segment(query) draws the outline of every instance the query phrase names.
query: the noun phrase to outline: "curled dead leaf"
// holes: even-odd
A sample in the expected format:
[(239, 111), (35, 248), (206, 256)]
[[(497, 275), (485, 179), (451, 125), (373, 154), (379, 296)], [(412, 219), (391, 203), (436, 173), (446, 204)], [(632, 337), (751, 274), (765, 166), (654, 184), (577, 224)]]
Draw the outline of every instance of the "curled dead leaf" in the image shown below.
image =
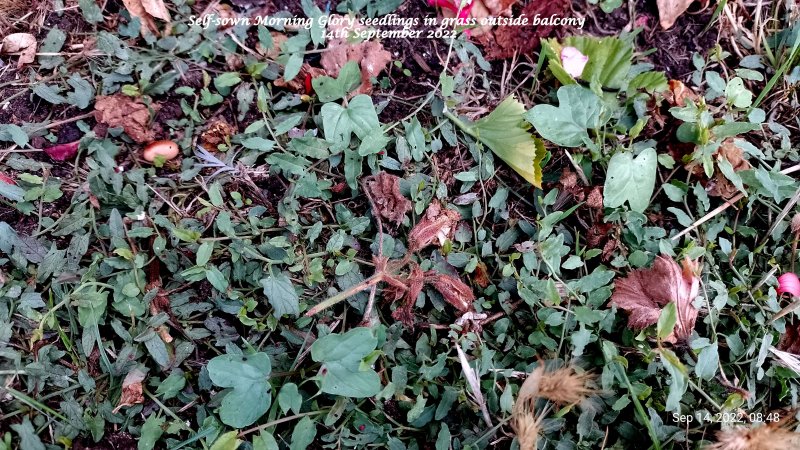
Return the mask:
[(158, 28), (154, 19), (159, 19), (168, 23), (172, 20), (163, 0), (122, 0), (125, 7), (128, 10), (132, 17), (136, 17), (140, 19), (141, 25), (140, 29), (143, 36), (149, 33), (158, 34)]
[(350, 25), (344, 20), (330, 22), (327, 31), (335, 36), (341, 36), (329, 40), (327, 47), (320, 59), (320, 64), (329, 77), (338, 77), (340, 71), (348, 61), (354, 61), (360, 65), (362, 82), (356, 93), (369, 93), (372, 89), (371, 79), (385, 70), (392, 58), (391, 53), (385, 50), (382, 44), (375, 40), (356, 42), (349, 42), (349, 34), (363, 30), (364, 26), (356, 22)]
[(18, 69), (26, 65), (34, 62), (37, 50), (37, 43), (34, 35), (27, 33), (12, 33), (4, 37), (0, 43), (0, 54), (8, 54), (19, 53), (19, 58), (17, 64)]
[(450, 275), (438, 273), (434, 271), (425, 271), (424, 281), (434, 287), (444, 298), (447, 302), (462, 312), (466, 312), (472, 309), (472, 304), (475, 299), (475, 296), (471, 288), (459, 279)]
[(113, 412), (116, 414), (122, 407), (129, 406), (133, 406), (137, 404), (143, 403), (144, 399), (142, 383), (145, 378), (145, 373), (138, 368), (134, 368), (128, 373), (123, 381), (122, 388), (122, 392), (118, 403)]
[(121, 94), (115, 94), (110, 96), (98, 96), (95, 105), (95, 119), (111, 127), (121, 127), (132, 140), (139, 143), (147, 143), (155, 140), (156, 132), (150, 125), (150, 109), (155, 113), (161, 108), (157, 103), (146, 105), (140, 100)]
[(402, 222), (405, 217), (406, 213), (412, 209), (412, 203), (400, 193), (399, 182), (400, 179), (396, 176), (385, 172), (381, 172), (376, 175), (368, 178), (365, 180), (366, 187), (369, 191), (378, 214), (382, 217), (398, 225)]
[(628, 326), (635, 329), (642, 329), (657, 323), (663, 307), (672, 302), (676, 304), (677, 320), (673, 333), (664, 340), (668, 342), (686, 341), (693, 331), (698, 312), (692, 303), (699, 293), (698, 263), (687, 258), (682, 263), (682, 267), (669, 257), (659, 256), (651, 269), (635, 269), (625, 278), (616, 281), (610, 304), (625, 310), (629, 313)]
[(486, 288), (491, 282), (486, 264), (480, 261), (476, 266), (476, 267), (473, 273), (473, 280), (476, 284), (482, 288)]
[(668, 89), (664, 94), (665, 99), (671, 106), (684, 106), (687, 99), (692, 100), (692, 102), (697, 103), (700, 97), (692, 89), (688, 87), (682, 82), (678, 80), (669, 80), (668, 85)]
[(225, 119), (220, 118), (211, 121), (205, 131), (201, 135), (201, 145), (209, 151), (216, 151), (221, 143), (222, 144), (229, 143), (230, 137), (237, 132)]
[(694, 0), (657, 0), (657, 6), (659, 13), (660, 24), (663, 29), (668, 29), (672, 27), (679, 16), (685, 12)]
[(413, 253), (418, 251), (438, 241), (441, 246), (451, 237), (457, 223), (461, 219), (460, 212), (445, 208), (435, 199), (427, 209), (424, 216), (411, 231), (409, 235), (409, 251)]
[[(720, 146), (716, 152), (716, 156), (717, 160), (723, 159), (728, 161), (735, 172), (752, 169), (752, 165), (744, 158), (743, 150), (737, 146), (732, 138), (727, 138)], [(718, 196), (727, 199), (731, 198), (740, 192), (729, 179), (723, 174), (721, 170), (717, 170), (707, 189), (709, 196)]]
[(407, 287), (404, 291), (395, 285), (389, 285), (384, 291), (384, 295), (388, 298), (394, 301), (402, 301), (392, 313), (392, 317), (410, 328), (414, 326), (414, 316), (412, 310), (418, 297), (422, 290), (424, 283), (424, 273), (416, 262), (411, 261), (409, 267), (409, 273), (405, 280), (403, 280)]

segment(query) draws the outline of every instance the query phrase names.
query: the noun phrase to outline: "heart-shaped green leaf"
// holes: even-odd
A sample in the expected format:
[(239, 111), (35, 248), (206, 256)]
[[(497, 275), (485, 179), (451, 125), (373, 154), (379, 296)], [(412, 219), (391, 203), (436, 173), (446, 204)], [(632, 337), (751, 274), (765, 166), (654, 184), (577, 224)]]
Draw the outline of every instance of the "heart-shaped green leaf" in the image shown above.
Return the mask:
[(586, 36), (573, 36), (567, 38), (561, 43), (554, 39), (542, 41), (544, 53), (548, 59), (548, 67), (557, 79), (564, 84), (574, 84), (576, 80), (568, 74), (562, 65), (560, 55), (563, 47), (574, 47), (589, 58), (587, 63), (578, 79), (592, 83), (598, 83), (600, 87), (619, 89), (623, 87), (631, 67), (633, 54), (633, 47), (631, 43), (615, 37), (598, 38)]
[(323, 366), (320, 375), (322, 392), (356, 398), (362, 398), (376, 395), (382, 388), (378, 374), (369, 367), (362, 367), (361, 361), (374, 350), (377, 344), (377, 339), (369, 328), (359, 327), (342, 334), (330, 334), (319, 339), (312, 345), (311, 350), (312, 359), (317, 362), (322, 362)]
[(350, 144), (352, 134), (363, 140), (367, 135), (380, 127), (378, 116), (370, 96), (361, 94), (353, 98), (346, 107), (332, 102), (324, 104), (320, 111), (325, 136), (326, 140), (332, 144), (332, 148), (342, 150)]
[(229, 354), (218, 356), (209, 361), (207, 368), (211, 380), (216, 386), (233, 389), (223, 398), (220, 409), (220, 420), (231, 427), (240, 428), (250, 425), (260, 418), (268, 409), (271, 403), (271, 386), (269, 382), (269, 377), (271, 370), (271, 362), (267, 353), (256, 353), (249, 355), (235, 355)]
[(538, 133), (544, 138), (556, 144), (567, 147), (594, 146), (587, 129), (598, 129), (604, 125), (610, 117), (605, 109), (602, 99), (589, 89), (578, 85), (568, 85), (560, 87), (557, 93), (559, 101), (559, 106), (542, 104), (534, 106), (524, 117), (531, 122)]
[(648, 205), (654, 189), (657, 165), (657, 155), (655, 149), (649, 148), (643, 151), (634, 159), (632, 152), (619, 152), (613, 155), (609, 162), (604, 191), (604, 203), (606, 207), (614, 208), (621, 206), (626, 200), (634, 211), (643, 212)]

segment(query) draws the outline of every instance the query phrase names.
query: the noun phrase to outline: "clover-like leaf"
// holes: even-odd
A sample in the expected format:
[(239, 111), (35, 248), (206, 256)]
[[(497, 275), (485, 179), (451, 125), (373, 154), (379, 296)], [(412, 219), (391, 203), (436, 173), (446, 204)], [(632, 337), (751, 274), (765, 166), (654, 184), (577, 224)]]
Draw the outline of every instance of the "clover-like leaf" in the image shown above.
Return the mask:
[(359, 327), (342, 334), (329, 334), (317, 340), (311, 347), (311, 356), (314, 361), (324, 363), (320, 372), (321, 390), (326, 393), (357, 398), (362, 398), (376, 395), (382, 388), (378, 374), (367, 365), (362, 365), (362, 360), (374, 350), (377, 344), (377, 339), (369, 328)]
[(528, 132), (524, 119), (525, 109), (523, 105), (512, 96), (509, 96), (488, 115), (469, 125), (459, 121), (455, 123), (469, 134), (478, 139), (526, 180), (535, 186), (540, 187), (542, 176), (541, 163), (546, 154), (543, 143)]
[(532, 123), (537, 132), (544, 138), (558, 145), (569, 147), (590, 146), (594, 145), (588, 132), (589, 128), (595, 130), (601, 128), (610, 118), (603, 103), (602, 99), (589, 89), (578, 85), (568, 85), (560, 87), (557, 93), (559, 101), (559, 106), (541, 104), (535, 106), (525, 114), (525, 118)]
[(260, 418), (268, 409), (271, 403), (271, 386), (269, 382), (269, 377), (271, 370), (271, 362), (268, 355), (260, 352), (249, 355), (235, 355), (229, 354), (218, 356), (209, 361), (207, 368), (211, 380), (216, 386), (233, 389), (223, 398), (220, 409), (220, 418), (223, 423), (232, 427), (239, 428), (250, 425)]
[(649, 148), (643, 151), (634, 159), (632, 152), (618, 152), (613, 155), (609, 162), (604, 191), (604, 205), (611, 208), (619, 207), (627, 201), (633, 211), (643, 212), (648, 205), (654, 189), (657, 165), (657, 155), (655, 149)]

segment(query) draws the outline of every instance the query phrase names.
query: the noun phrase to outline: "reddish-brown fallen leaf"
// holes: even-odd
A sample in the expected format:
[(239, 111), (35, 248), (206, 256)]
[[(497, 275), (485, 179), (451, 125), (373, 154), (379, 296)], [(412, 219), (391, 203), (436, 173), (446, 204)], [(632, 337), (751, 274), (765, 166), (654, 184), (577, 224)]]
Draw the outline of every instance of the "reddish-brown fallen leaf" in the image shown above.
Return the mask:
[(671, 28), (679, 16), (683, 14), (694, 0), (657, 0), (657, 5), (659, 13), (660, 24), (664, 30)]
[(391, 53), (385, 50), (380, 42), (374, 40), (357, 42), (351, 42), (347, 37), (355, 32), (362, 31), (365, 26), (355, 23), (351, 26), (343, 20), (328, 25), (328, 32), (340, 37), (336, 37), (328, 41), (327, 49), (321, 54), (320, 63), (328, 76), (337, 77), (341, 69), (348, 61), (354, 61), (360, 65), (362, 82), (356, 93), (369, 93), (372, 89), (371, 78), (375, 77), (387, 67), (392, 58)]
[(460, 213), (457, 211), (445, 208), (435, 199), (428, 207), (423, 218), (411, 231), (409, 235), (409, 251), (413, 253), (418, 251), (438, 241), (439, 245), (443, 245), (447, 239), (451, 237), (455, 229), (455, 226), (461, 218)]
[(135, 141), (143, 144), (155, 140), (156, 132), (150, 125), (150, 108), (155, 114), (161, 107), (155, 103), (151, 103), (149, 107), (138, 99), (121, 94), (115, 94), (111, 96), (98, 96), (95, 105), (95, 119), (99, 122), (105, 123), (110, 127), (122, 127), (128, 136)]
[(49, 147), (43, 149), (46, 154), (52, 159), (58, 161), (65, 161), (74, 158), (77, 153), (79, 145), (79, 141), (69, 143), (61, 144)]
[(471, 288), (459, 279), (450, 275), (440, 273), (433, 271), (426, 271), (424, 277), (425, 283), (432, 285), (444, 298), (450, 304), (462, 312), (466, 312), (472, 309), (472, 304), (475, 299), (475, 296)]
[(381, 172), (366, 179), (365, 184), (373, 200), (376, 211), (380, 216), (398, 225), (402, 222), (405, 217), (406, 213), (412, 209), (412, 203), (400, 193), (399, 180), (397, 176), (389, 174), (385, 172)]
[(143, 403), (144, 399), (142, 383), (145, 378), (145, 373), (138, 368), (134, 368), (128, 373), (123, 381), (122, 388), (122, 392), (118, 403), (112, 412), (116, 413), (123, 407)]
[(476, 267), (472, 275), (474, 283), (482, 288), (486, 288), (491, 282), (486, 264), (482, 262), (479, 262)]
[(699, 95), (695, 93), (692, 89), (686, 86), (682, 81), (672, 79), (668, 83), (669, 89), (665, 91), (664, 96), (665, 100), (672, 106), (684, 106), (687, 99), (692, 100), (692, 102), (697, 103), (699, 99)]
[(699, 279), (696, 274), (699, 263), (688, 259), (683, 260), (682, 267), (669, 257), (658, 256), (652, 269), (639, 269), (632, 271), (626, 278), (615, 281), (615, 288), (610, 303), (629, 312), (628, 326), (635, 329), (642, 329), (657, 323), (663, 307), (671, 302), (675, 302), (677, 313), (677, 322), (672, 334), (665, 339), (667, 342), (686, 341), (693, 331), (698, 312), (692, 303), (699, 293)]
[(209, 151), (214, 151), (218, 150), (218, 145), (228, 143), (231, 136), (237, 132), (225, 119), (221, 118), (220, 119), (212, 120), (206, 129), (201, 135), (201, 145)]
[[(750, 163), (745, 159), (742, 149), (737, 146), (732, 138), (727, 138), (720, 146), (716, 152), (716, 156), (717, 160), (723, 159), (728, 160), (735, 172), (752, 169)], [(729, 179), (723, 174), (721, 170), (717, 170), (712, 180), (710, 180), (706, 190), (710, 196), (717, 196), (728, 200), (740, 192)]]
[(390, 284), (384, 289), (384, 295), (394, 301), (402, 301), (392, 313), (392, 317), (410, 328), (414, 326), (414, 316), (412, 311), (418, 297), (422, 290), (424, 282), (424, 273), (416, 262), (411, 261), (409, 264), (409, 272), (407, 278), (403, 280), (408, 289), (403, 290), (394, 285)]
[(0, 54), (4, 54), (19, 53), (19, 58), (17, 64), (18, 69), (26, 65), (34, 62), (37, 50), (37, 43), (34, 35), (27, 33), (12, 33), (5, 36), (0, 43)]
[[(510, 58), (517, 54), (522, 55), (529, 54), (539, 46), (541, 39), (553, 36), (559, 28), (554, 25), (520, 26), (508, 25), (506, 26), (498, 26), (491, 30), (473, 32), (483, 47), (486, 59), (493, 60)], [(520, 16), (524, 15), (531, 22), (537, 15), (541, 17), (564, 16), (570, 10), (571, 4), (568, 0), (551, 0), (547, 1), (530, 1), (523, 8)], [(494, 5), (492, 0), (483, 0), (490, 11)], [(492, 13), (493, 16), (505, 15)], [(499, 2), (501, 7), (504, 2)]]

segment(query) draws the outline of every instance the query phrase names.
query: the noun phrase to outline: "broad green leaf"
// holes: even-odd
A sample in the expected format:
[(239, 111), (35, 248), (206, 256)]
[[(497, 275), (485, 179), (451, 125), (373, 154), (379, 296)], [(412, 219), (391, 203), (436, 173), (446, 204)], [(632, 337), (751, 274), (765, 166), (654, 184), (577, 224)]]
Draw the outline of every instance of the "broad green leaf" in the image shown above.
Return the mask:
[(729, 102), (730, 102), (735, 106), (741, 108), (748, 108), (752, 103), (753, 94), (744, 85), (743, 80), (739, 77), (735, 77), (729, 81), (725, 88), (725, 95)]
[(664, 366), (671, 375), (671, 380), (669, 392), (665, 407), (667, 411), (680, 412), (680, 402), (684, 394), (688, 388), (688, 373), (685, 367), (680, 361), (678, 357), (670, 350), (666, 349), (661, 349), (661, 360)]
[(298, 414), (302, 405), (302, 396), (299, 394), (297, 385), (291, 382), (283, 385), (278, 395), (277, 399), (282, 412), (287, 413), (291, 410), (296, 414)]
[(14, 142), (17, 146), (22, 147), (27, 146), (29, 139), (27, 134), (20, 126), (13, 124), (0, 124), (0, 141), (10, 141)]
[(217, 438), (213, 445), (210, 448), (210, 450), (236, 450), (242, 442), (238, 437), (238, 431), (234, 430), (226, 433)]
[(382, 387), (378, 374), (369, 367), (362, 367), (361, 361), (374, 350), (377, 344), (377, 339), (369, 328), (359, 327), (342, 334), (330, 334), (315, 341), (311, 348), (311, 354), (314, 361), (324, 363), (320, 372), (321, 390), (326, 393), (358, 398), (370, 397), (379, 393)]
[(271, 275), (260, 280), (264, 293), (274, 310), (273, 314), (277, 319), (287, 314), (295, 316), (299, 315), (299, 297), (293, 286), (289, 277), (282, 273), (275, 275)]
[(613, 208), (621, 206), (627, 201), (631, 209), (638, 212), (643, 212), (648, 205), (654, 189), (657, 165), (657, 155), (654, 149), (650, 148), (643, 150), (635, 159), (631, 152), (621, 151), (614, 154), (609, 162), (604, 191), (604, 203), (606, 207)]
[(163, 429), (162, 427), (165, 421), (164, 417), (159, 417), (154, 413), (152, 413), (145, 422), (141, 429), (141, 433), (137, 445), (138, 450), (150, 450), (154, 448), (156, 443), (163, 433)]
[(579, 79), (586, 82), (597, 82), (602, 87), (613, 89), (618, 89), (622, 88), (631, 66), (633, 54), (633, 47), (630, 43), (616, 37), (599, 38), (586, 36), (572, 36), (567, 38), (561, 43), (554, 39), (546, 40), (542, 42), (543, 51), (548, 59), (548, 67), (557, 79), (564, 84), (571, 84), (576, 82), (563, 68), (560, 56), (562, 48), (569, 46), (577, 48), (581, 53), (590, 57)]
[(268, 409), (271, 403), (271, 387), (269, 381), (269, 376), (271, 372), (271, 362), (267, 353), (255, 353), (250, 355), (237, 355), (229, 354), (218, 356), (209, 361), (207, 368), (210, 379), (216, 386), (233, 389), (223, 398), (220, 409), (220, 418), (223, 423), (232, 427), (239, 428), (250, 425), (260, 418)]
[(317, 432), (316, 424), (310, 417), (306, 416), (298, 422), (293, 431), (291, 438), (290, 450), (307, 450), (313, 442)]
[(588, 132), (589, 129), (596, 130), (601, 128), (608, 120), (609, 116), (605, 110), (602, 99), (589, 89), (578, 85), (568, 85), (560, 87), (557, 93), (559, 101), (559, 106), (543, 104), (537, 105), (525, 114), (525, 118), (532, 123), (537, 132), (544, 138), (556, 144), (568, 147), (590, 146), (594, 145)]
[(337, 78), (326, 76), (314, 77), (311, 82), (315, 92), (321, 102), (331, 102), (343, 98), (351, 91), (360, 85), (361, 81), (361, 72), (358, 64), (354, 61), (350, 61), (342, 67)]
[(699, 378), (706, 380), (710, 380), (714, 378), (718, 367), (719, 362), (718, 343), (715, 342), (710, 345), (703, 348), (698, 356), (697, 363), (695, 367), (695, 372)]
[(541, 163), (546, 154), (543, 143), (528, 132), (524, 119), (525, 110), (523, 105), (512, 96), (509, 96), (488, 115), (468, 125), (460, 121), (454, 122), (469, 134), (474, 136), (490, 149), (526, 180), (535, 186), (540, 187), (542, 178)]
[(336, 103), (325, 103), (320, 110), (325, 138), (338, 150), (345, 149), (350, 143), (352, 134), (363, 140), (368, 134), (380, 127), (378, 116), (372, 101), (371, 97), (362, 94), (355, 97), (344, 107)]
[(37, 57), (40, 64), (41, 69), (46, 70), (53, 69), (64, 63), (64, 57), (52, 55), (60, 52), (66, 40), (66, 34), (58, 28), (52, 28), (45, 37), (40, 46), (38, 52), (46, 55), (41, 55)]
[(669, 302), (662, 310), (659, 316), (657, 324), (657, 337), (662, 340), (665, 339), (672, 334), (677, 321), (677, 308), (675, 302)]
[(45, 447), (37, 434), (35, 429), (31, 423), (29, 417), (25, 416), (24, 417), (21, 424), (9, 424), (10, 428), (18, 434), (20, 438), (20, 450), (45, 450)]

